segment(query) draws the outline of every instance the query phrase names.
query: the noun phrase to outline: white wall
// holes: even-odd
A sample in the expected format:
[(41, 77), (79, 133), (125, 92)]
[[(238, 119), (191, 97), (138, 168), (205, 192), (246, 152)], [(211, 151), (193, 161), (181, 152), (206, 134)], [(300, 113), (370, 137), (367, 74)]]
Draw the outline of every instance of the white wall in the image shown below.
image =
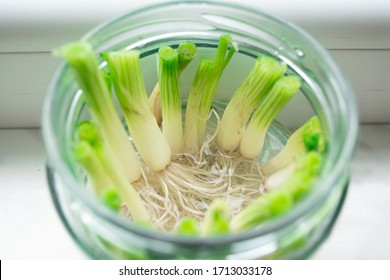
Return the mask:
[[(155, 3), (161, 1), (134, 1), (124, 0), (104, 1), (84, 0), (80, 1), (72, 0), (61, 1), (39, 0), (32, 1), (24, 0), (2, 0), (0, 4), (0, 127), (40, 127), (41, 108), (46, 86), (59, 60), (50, 55), (50, 50), (65, 42), (78, 39), (93, 27), (104, 21), (147, 3)], [(344, 71), (356, 92), (361, 122), (368, 123), (390, 123), (390, 0), (380, 0), (339, 1), (335, 0), (319, 1), (300, 0), (290, 1), (275, 0), (271, 1), (255, 1), (243, 0), (234, 2), (255, 5), (270, 13), (287, 19), (302, 27), (322, 43), (331, 53)]]

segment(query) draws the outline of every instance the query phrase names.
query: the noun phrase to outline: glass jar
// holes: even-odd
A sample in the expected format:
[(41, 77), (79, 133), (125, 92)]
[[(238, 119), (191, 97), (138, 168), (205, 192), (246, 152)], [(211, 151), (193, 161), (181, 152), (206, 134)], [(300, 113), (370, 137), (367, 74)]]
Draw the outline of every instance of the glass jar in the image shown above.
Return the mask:
[[(279, 258), (296, 259), (307, 258), (327, 237), (342, 205), (348, 183), (350, 162), (356, 145), (358, 126), (357, 110), (352, 91), (338, 67), (324, 48), (298, 27), (253, 8), (223, 3), (193, 1), (155, 5), (131, 12), (98, 27), (82, 39), (90, 42), (96, 52), (124, 49), (137, 49), (141, 51), (143, 72), (148, 93), (157, 81), (155, 54), (160, 46), (167, 44), (173, 46), (184, 40), (194, 41), (199, 49), (198, 57), (213, 55), (220, 35), (229, 33), (241, 49), (231, 61), (224, 73), (215, 96), (214, 106), (223, 106), (231, 97), (235, 89), (248, 73), (258, 55), (267, 54), (287, 63), (289, 72), (299, 75), (303, 82), (300, 93), (285, 108), (271, 128), (267, 137), (268, 149), (263, 158), (268, 156), (286, 142), (289, 128), (297, 127), (312, 115), (318, 114), (327, 143), (326, 159), (319, 182), (308, 196), (286, 214), (259, 228), (240, 233), (222, 236), (202, 238), (186, 237), (164, 234), (134, 225), (104, 207), (81, 187), (82, 183), (77, 165), (71, 156), (70, 145), (76, 123), (87, 115), (83, 100), (68, 67), (63, 63), (54, 74), (46, 95), (42, 119), (44, 140), (47, 153), (47, 175), (53, 200), (64, 224), (76, 241), (92, 258), (103, 259), (271, 259)], [(197, 63), (193, 61), (182, 77), (182, 92), (186, 98)]]

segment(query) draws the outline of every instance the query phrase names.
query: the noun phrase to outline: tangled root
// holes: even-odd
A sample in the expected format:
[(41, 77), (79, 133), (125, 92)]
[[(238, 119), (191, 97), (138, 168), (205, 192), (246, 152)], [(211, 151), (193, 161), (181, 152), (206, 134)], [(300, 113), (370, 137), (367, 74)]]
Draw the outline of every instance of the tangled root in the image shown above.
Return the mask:
[[(133, 185), (139, 193), (151, 215), (151, 225), (161, 231), (170, 232), (174, 229), (178, 221), (185, 217), (192, 217), (201, 222), (212, 201), (218, 198), (224, 198), (230, 207), (232, 217), (261, 194), (265, 192), (264, 185), (264, 177), (261, 171), (259, 163), (242, 157), (237, 154), (226, 154), (214, 146), (210, 147), (211, 153), (200, 160), (201, 157), (188, 154), (183, 154), (173, 160), (165, 170), (156, 173), (146, 168), (142, 178)], [(122, 214), (129, 217), (128, 211), (122, 206)]]
[[(158, 172), (154, 172), (145, 166), (142, 178), (133, 184), (143, 200), (151, 216), (151, 224), (155, 229), (166, 232), (173, 231), (178, 221), (185, 217), (191, 217), (201, 222), (212, 201), (218, 198), (224, 199), (229, 205), (232, 217), (260, 195), (265, 192), (263, 175), (258, 161), (250, 160), (243, 157), (237, 152), (229, 153), (220, 150), (213, 140), (217, 133), (218, 121), (213, 135), (206, 139), (198, 155), (181, 154), (174, 158), (165, 170)], [(124, 205), (120, 212), (130, 219), (130, 215)], [(215, 113), (217, 120), (219, 115)]]

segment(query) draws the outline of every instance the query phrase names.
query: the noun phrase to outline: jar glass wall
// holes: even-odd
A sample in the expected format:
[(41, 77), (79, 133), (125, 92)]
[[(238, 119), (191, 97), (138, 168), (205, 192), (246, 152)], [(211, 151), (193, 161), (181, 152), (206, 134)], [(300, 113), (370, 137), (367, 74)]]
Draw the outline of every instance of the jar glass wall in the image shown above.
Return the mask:
[[(318, 115), (328, 144), (325, 163), (318, 183), (310, 194), (288, 213), (259, 228), (233, 235), (203, 238), (189, 238), (165, 234), (138, 227), (106, 209), (81, 187), (82, 181), (78, 166), (71, 157), (71, 143), (77, 122), (89, 116), (82, 97), (68, 67), (63, 63), (54, 75), (47, 92), (42, 119), (44, 140), (47, 153), (48, 179), (54, 201), (63, 221), (75, 239), (91, 257), (101, 259), (122, 258), (135, 259), (139, 258), (168, 259), (180, 258), (197, 259), (213, 259), (306, 258), (327, 236), (341, 206), (348, 183), (349, 167), (356, 142), (358, 124), (357, 111), (352, 91), (333, 59), (315, 40), (297, 27), (252, 8), (212, 2), (186, 2), (155, 5), (132, 12), (100, 26), (82, 38), (90, 43), (96, 52), (125, 49), (138, 49), (141, 53), (141, 61), (147, 92), (151, 91), (157, 80), (155, 54), (162, 45), (174, 46), (186, 39), (197, 44), (199, 51), (198, 57), (213, 56), (220, 35), (228, 33), (238, 45), (240, 50), (233, 58), (223, 75), (215, 95), (214, 108), (223, 108), (251, 68), (257, 56), (264, 54), (275, 57), (288, 65), (288, 73), (299, 75), (303, 82), (300, 92), (285, 108), (274, 123), (267, 136), (268, 149), (263, 158), (269, 157), (285, 143), (291, 128), (295, 128), (314, 114)], [(197, 63), (195, 60), (181, 78), (183, 102), (186, 100)]]

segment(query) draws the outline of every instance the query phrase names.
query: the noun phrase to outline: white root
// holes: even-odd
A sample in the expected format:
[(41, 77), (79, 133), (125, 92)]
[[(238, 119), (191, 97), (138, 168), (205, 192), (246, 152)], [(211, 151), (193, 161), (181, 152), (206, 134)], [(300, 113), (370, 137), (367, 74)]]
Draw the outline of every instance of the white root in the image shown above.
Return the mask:
[[(231, 209), (231, 216), (235, 215), (261, 194), (265, 192), (264, 183), (265, 179), (261, 170), (261, 164), (257, 161), (246, 159), (237, 152), (227, 153), (219, 148), (214, 140), (218, 131), (219, 115), (213, 110), (209, 115), (216, 117), (215, 128), (211, 127), (210, 136), (206, 138), (198, 154), (181, 154), (172, 160), (165, 170), (158, 172), (153, 171), (145, 166), (142, 178), (133, 184), (139, 193), (151, 215), (151, 225), (157, 230), (168, 232), (173, 231), (178, 221), (185, 217), (192, 217), (201, 222), (212, 201), (218, 198), (226, 199)], [(122, 215), (131, 218), (127, 210), (122, 206)]]
[[(164, 171), (156, 172), (146, 169), (143, 178), (134, 183), (134, 186), (142, 198), (151, 215), (151, 225), (157, 229), (166, 232), (174, 230), (177, 221), (185, 217), (192, 217), (201, 222), (212, 201), (217, 198), (225, 199), (231, 208), (231, 214), (235, 215), (251, 201), (264, 192), (264, 178), (260, 168), (260, 164), (242, 157), (237, 153), (227, 155), (212, 144), (208, 144), (212, 155), (204, 155), (196, 157), (192, 155), (183, 154), (172, 162)], [(126, 209), (122, 209), (123, 215), (128, 216)]]

